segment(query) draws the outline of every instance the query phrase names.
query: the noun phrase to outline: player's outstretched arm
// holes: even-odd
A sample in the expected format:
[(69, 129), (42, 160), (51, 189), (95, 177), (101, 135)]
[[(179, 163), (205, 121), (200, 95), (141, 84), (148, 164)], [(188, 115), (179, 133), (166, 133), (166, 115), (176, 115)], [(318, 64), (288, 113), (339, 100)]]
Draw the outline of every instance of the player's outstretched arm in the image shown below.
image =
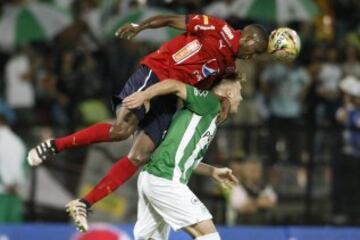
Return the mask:
[(186, 84), (176, 80), (168, 79), (169, 80), (164, 80), (157, 83), (151, 86), (145, 90), (143, 91), (136, 92), (125, 98), (122, 103), (124, 107), (131, 109), (133, 109), (139, 107), (153, 98), (157, 96), (169, 94), (176, 94), (179, 98), (184, 99), (186, 99)]
[(232, 170), (228, 168), (224, 167), (225, 168), (218, 168), (204, 163), (200, 163), (194, 170), (194, 173), (201, 175), (212, 177), (221, 184), (223, 184), (227, 187), (231, 187), (239, 182), (237, 178), (232, 174)]
[(146, 29), (157, 28), (165, 27), (167, 26), (175, 28), (181, 30), (185, 30), (186, 28), (186, 16), (184, 15), (158, 15), (160, 16), (155, 16), (148, 19), (140, 23), (129, 23), (121, 27), (116, 31), (115, 36), (116, 36), (120, 38), (125, 38), (130, 39), (137, 35), (140, 32)]

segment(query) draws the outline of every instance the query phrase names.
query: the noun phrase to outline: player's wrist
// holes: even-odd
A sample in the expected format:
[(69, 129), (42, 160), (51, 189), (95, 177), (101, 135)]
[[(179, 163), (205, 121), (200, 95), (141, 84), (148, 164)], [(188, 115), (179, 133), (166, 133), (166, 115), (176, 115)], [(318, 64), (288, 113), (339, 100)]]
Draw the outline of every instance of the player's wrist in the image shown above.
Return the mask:
[(140, 32), (148, 28), (146, 25), (148, 24), (142, 24), (140, 23), (137, 28), (137, 32)]
[(218, 168), (216, 167), (211, 166), (210, 170), (209, 173), (210, 171), (210, 176), (215, 179), (216, 179), (218, 171)]

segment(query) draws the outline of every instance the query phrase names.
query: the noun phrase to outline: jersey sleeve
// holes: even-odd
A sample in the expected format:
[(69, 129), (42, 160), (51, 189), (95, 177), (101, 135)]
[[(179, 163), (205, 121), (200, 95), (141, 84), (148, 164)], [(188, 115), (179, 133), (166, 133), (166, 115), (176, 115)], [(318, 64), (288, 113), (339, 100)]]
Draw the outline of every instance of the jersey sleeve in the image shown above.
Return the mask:
[(200, 90), (190, 85), (186, 85), (186, 89), (187, 95), (186, 93), (185, 107), (189, 109), (199, 115), (205, 115), (214, 112), (219, 112), (220, 110), (220, 99), (212, 93), (206, 90)]
[(187, 15), (186, 20), (186, 31), (192, 33), (220, 30), (218, 29), (220, 25), (224, 25), (225, 23), (224, 21), (211, 16), (205, 15)]

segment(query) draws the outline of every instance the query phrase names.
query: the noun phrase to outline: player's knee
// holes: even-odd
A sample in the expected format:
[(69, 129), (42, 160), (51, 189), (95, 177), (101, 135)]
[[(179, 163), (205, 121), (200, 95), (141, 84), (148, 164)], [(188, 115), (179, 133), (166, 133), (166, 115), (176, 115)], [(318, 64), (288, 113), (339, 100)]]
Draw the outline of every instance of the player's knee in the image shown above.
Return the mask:
[(126, 139), (133, 133), (133, 127), (128, 125), (129, 124), (121, 123), (117, 123), (113, 125), (110, 130), (110, 136), (112, 140), (116, 140), (118, 141)]
[(221, 238), (218, 232), (214, 232), (214, 233), (209, 234), (197, 237), (197, 238), (194, 239), (196, 240), (221, 240)]
[(149, 161), (150, 157), (150, 153), (138, 152), (130, 152), (128, 156), (131, 161), (138, 166), (141, 166), (145, 164)]

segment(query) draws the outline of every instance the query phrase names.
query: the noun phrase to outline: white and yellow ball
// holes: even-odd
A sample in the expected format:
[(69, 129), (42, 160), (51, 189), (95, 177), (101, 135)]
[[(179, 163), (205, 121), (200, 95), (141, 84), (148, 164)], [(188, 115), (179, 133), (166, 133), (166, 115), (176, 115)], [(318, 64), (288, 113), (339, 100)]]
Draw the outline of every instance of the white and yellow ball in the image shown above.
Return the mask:
[(282, 27), (284, 28), (279, 28), (271, 32), (269, 38), (268, 47), (268, 51), (272, 57), (280, 61), (289, 62), (293, 61), (299, 55), (301, 47), (301, 42), (299, 37), (296, 31), (292, 30), (293, 29)]

